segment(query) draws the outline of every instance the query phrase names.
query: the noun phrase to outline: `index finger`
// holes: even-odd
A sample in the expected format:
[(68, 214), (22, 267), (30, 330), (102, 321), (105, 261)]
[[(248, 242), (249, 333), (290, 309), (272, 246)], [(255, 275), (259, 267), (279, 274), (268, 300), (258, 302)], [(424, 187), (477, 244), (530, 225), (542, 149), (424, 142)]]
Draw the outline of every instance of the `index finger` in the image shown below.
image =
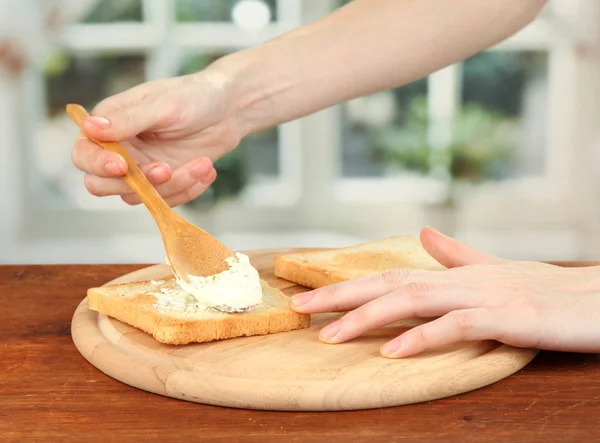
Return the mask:
[(443, 273), (439, 271), (434, 271), (407, 269), (395, 269), (378, 274), (335, 284), (293, 296), (290, 300), (290, 306), (293, 310), (303, 313), (338, 312), (350, 310), (398, 289), (405, 284), (420, 281), (441, 281)]
[(84, 135), (80, 133), (75, 144), (72, 155), (72, 161), (77, 168), (84, 172), (101, 177), (119, 177), (124, 175), (127, 171), (127, 164), (123, 158), (118, 154), (104, 149), (97, 144), (91, 141)]

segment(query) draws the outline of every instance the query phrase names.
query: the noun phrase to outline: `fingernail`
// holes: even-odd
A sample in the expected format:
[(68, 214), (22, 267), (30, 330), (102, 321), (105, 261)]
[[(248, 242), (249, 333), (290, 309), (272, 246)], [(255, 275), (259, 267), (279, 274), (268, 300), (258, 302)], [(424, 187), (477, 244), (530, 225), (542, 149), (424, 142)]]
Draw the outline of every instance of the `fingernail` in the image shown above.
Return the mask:
[(103, 117), (99, 117), (93, 116), (87, 119), (90, 123), (94, 125), (100, 129), (104, 129), (108, 128), (111, 124), (109, 120)]
[(150, 169), (146, 175), (152, 182), (158, 182), (160, 181), (163, 174), (163, 170), (162, 166), (156, 165)]
[(402, 347), (402, 343), (398, 341), (392, 341), (387, 343), (383, 346), (382, 347), (380, 351), (383, 356), (388, 357), (395, 357), (399, 355)]
[(112, 175), (116, 175), (118, 176), (123, 174), (123, 172), (122, 168), (120, 168), (118, 164), (112, 161), (111, 161), (107, 163), (106, 163), (104, 167), (107, 172)]
[(207, 160), (202, 159), (197, 162), (190, 170), (190, 174), (193, 179), (199, 180), (204, 178), (211, 172), (212, 168), (211, 163)]
[(337, 320), (321, 330), (320, 335), (321, 338), (325, 340), (331, 340), (337, 335), (341, 328), (342, 324), (341, 320)]
[(310, 292), (306, 292), (304, 293), (298, 294), (292, 297), (292, 304), (295, 306), (300, 306), (305, 304), (310, 301), (313, 297), (313, 294)]

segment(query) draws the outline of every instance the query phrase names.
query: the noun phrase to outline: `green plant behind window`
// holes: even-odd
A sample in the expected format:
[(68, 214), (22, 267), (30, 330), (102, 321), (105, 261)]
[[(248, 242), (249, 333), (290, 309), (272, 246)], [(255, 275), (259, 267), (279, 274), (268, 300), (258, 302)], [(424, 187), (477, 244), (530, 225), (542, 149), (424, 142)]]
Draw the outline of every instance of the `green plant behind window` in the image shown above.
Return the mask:
[(85, 23), (100, 23), (123, 22), (138, 22), (142, 21), (142, 4), (141, 0), (100, 0), (83, 21)]
[[(176, 20), (179, 22), (227, 22), (231, 20), (231, 12), (238, 0), (175, 0), (175, 8)], [(277, 5), (276, 0), (264, 0), (271, 10), (273, 21), (277, 16)]]
[(474, 104), (468, 104), (459, 109), (453, 122), (453, 143), (445, 149), (437, 150), (430, 144), (427, 134), (428, 119), (425, 96), (420, 96), (411, 102), (405, 123), (402, 127), (385, 128), (371, 133), (374, 152), (382, 161), (408, 171), (413, 171), (426, 175), (431, 173), (435, 165), (443, 164), (449, 167), (452, 179), (476, 183), (486, 180), (506, 178), (510, 173), (513, 157), (518, 141), (518, 125), (515, 119), (506, 117), (498, 113), (492, 112)]

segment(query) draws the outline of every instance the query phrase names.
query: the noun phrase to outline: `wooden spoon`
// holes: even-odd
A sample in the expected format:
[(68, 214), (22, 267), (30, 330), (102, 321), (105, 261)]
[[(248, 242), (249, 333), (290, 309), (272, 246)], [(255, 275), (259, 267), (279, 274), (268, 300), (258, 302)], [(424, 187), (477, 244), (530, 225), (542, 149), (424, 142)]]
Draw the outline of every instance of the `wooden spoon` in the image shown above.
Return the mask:
[(154, 218), (160, 230), (168, 259), (172, 269), (177, 278), (189, 282), (188, 275), (197, 276), (208, 276), (216, 274), (228, 269), (230, 265), (224, 261), (236, 254), (208, 233), (185, 220), (169, 207), (139, 168), (123, 146), (115, 142), (103, 142), (95, 140), (83, 131), (82, 122), (89, 115), (81, 105), (69, 104), (66, 108), (67, 112), (88, 138), (105, 149), (118, 153), (124, 158), (128, 166), (127, 172), (123, 179), (139, 197)]

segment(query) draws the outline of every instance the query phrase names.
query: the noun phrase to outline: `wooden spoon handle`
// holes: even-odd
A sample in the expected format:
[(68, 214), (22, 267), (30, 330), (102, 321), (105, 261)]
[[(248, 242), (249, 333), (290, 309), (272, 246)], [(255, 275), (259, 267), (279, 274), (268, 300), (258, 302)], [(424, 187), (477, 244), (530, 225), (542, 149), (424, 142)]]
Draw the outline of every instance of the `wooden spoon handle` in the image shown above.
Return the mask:
[(158, 223), (167, 222), (167, 216), (172, 210), (149, 181), (123, 146), (116, 142), (104, 142), (96, 140), (86, 134), (82, 127), (82, 122), (89, 115), (85, 109), (81, 106), (76, 104), (67, 104), (66, 111), (81, 129), (83, 134), (87, 136), (92, 141), (107, 150), (117, 153), (123, 157), (127, 164), (128, 168), (127, 172), (123, 178), (124, 180), (138, 196), (148, 209)]

